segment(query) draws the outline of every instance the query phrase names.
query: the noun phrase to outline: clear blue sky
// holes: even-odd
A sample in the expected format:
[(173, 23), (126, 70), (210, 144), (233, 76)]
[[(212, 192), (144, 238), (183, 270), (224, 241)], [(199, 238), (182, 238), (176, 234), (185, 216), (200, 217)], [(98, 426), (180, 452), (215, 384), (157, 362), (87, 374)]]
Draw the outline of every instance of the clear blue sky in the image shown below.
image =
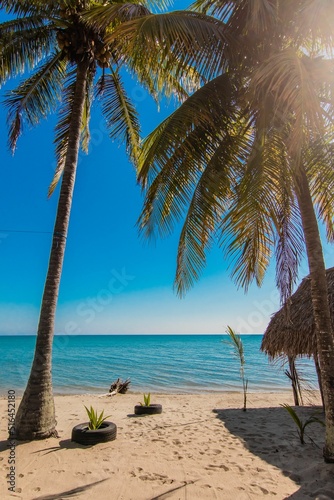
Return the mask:
[[(81, 154), (75, 191), (57, 313), (56, 333), (96, 334), (129, 333), (223, 333), (228, 324), (242, 333), (263, 333), (272, 313), (279, 307), (273, 267), (269, 270), (261, 290), (252, 285), (247, 295), (230, 281), (227, 265), (220, 250), (216, 248), (209, 254), (207, 267), (200, 280), (184, 299), (179, 299), (173, 291), (177, 241), (178, 233), (167, 239), (149, 243), (140, 238), (135, 224), (141, 209), (142, 195), (136, 181), (134, 169), (127, 160), (122, 146), (111, 142), (106, 133), (96, 104), (91, 125), (92, 140), (89, 155)], [(42, 295), (58, 195), (58, 189), (51, 199), (47, 199), (47, 189), (53, 175), (54, 165), (53, 137), (55, 121), (54, 115), (34, 129), (24, 131), (14, 157), (8, 151), (6, 141), (6, 112), (1, 106), (0, 116), (1, 172), (0, 195), (0, 334), (32, 334), (36, 332), (40, 302)], [(164, 104), (159, 113), (147, 93), (133, 81), (128, 81), (128, 90), (136, 102), (140, 114), (143, 137), (173, 109)], [(327, 267), (333, 266), (333, 249), (326, 246), (325, 251)], [(300, 278), (308, 273), (305, 263), (300, 270)], [(184, 0), (174, 3), (177, 9), (188, 4)], [(4, 91), (12, 87), (10, 83), (0, 90), (2, 100)], [(39, 231), (45, 233), (15, 232), (11, 231)]]

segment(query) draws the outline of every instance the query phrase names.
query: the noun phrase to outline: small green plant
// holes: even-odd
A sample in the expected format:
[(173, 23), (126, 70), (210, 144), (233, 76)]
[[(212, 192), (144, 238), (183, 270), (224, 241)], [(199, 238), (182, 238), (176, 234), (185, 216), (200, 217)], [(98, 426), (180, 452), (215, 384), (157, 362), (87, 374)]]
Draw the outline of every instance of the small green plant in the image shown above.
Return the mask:
[(91, 430), (95, 430), (100, 428), (102, 424), (106, 419), (110, 417), (110, 415), (103, 418), (104, 412), (103, 410), (98, 416), (97, 411), (94, 410), (92, 406), (91, 406), (89, 410), (85, 405), (85, 408), (89, 418), (89, 429)]
[(287, 411), (295, 423), (297, 427), (297, 430), (298, 434), (301, 444), (305, 444), (304, 438), (305, 434), (305, 430), (308, 425), (312, 423), (318, 423), (321, 425), (325, 426), (324, 422), (318, 418), (317, 418), (315, 414), (312, 415), (304, 422), (300, 419), (296, 412), (290, 405), (286, 404), (282, 404), (281, 406)]
[(235, 356), (239, 359), (240, 365), (240, 377), (242, 381), (243, 389), (243, 398), (244, 400), (243, 411), (246, 411), (247, 407), (247, 400), (248, 380), (245, 376), (245, 361), (243, 344), (240, 335), (236, 334), (234, 330), (228, 325), (226, 332), (229, 336), (229, 338), (226, 342), (233, 346)]
[(140, 402), (140, 405), (145, 406), (150, 406), (151, 396), (149, 392), (146, 396), (144, 393), (143, 397), (144, 403)]

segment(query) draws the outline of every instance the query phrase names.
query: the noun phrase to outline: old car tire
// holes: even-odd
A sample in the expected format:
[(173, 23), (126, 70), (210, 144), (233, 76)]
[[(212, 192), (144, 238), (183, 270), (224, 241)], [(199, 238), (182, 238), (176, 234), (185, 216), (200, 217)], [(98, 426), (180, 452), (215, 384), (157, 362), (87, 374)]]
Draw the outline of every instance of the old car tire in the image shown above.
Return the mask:
[(105, 421), (99, 429), (94, 430), (90, 430), (88, 427), (89, 423), (88, 422), (76, 425), (72, 430), (72, 435), (71, 440), (84, 445), (93, 445), (98, 443), (111, 441), (116, 439), (117, 431), (117, 426), (112, 422)]
[(134, 409), (136, 415), (142, 415), (147, 414), (151, 415), (156, 414), (161, 414), (162, 412), (162, 405), (160, 404), (152, 404), (148, 406), (136, 405)]

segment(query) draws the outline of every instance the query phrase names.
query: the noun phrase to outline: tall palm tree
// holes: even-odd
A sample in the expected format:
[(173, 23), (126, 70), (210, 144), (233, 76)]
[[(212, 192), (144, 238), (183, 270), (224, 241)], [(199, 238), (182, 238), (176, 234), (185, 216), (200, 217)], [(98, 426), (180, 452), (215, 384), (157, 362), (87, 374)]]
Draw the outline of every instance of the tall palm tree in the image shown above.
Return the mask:
[[(59, 117), (55, 135), (55, 145), (57, 164), (54, 178), (49, 189), (49, 195), (53, 192), (58, 182), (62, 178), (49, 262), (39, 320), (35, 353), (29, 380), (17, 413), (15, 425), (17, 439), (43, 438), (56, 434), (56, 427), (51, 372), (52, 345), (55, 315), (77, 167), (79, 148), (87, 151), (89, 140), (89, 121), (91, 104), (94, 97), (99, 97), (111, 138), (124, 141), (131, 160), (136, 161), (139, 149), (139, 126), (137, 113), (126, 92), (121, 78), (120, 67), (127, 62), (120, 50), (106, 40), (115, 26), (126, 20), (150, 14), (146, 0), (128, 2), (97, 0), (29, 0), (0, 0), (0, 7), (8, 16), (9, 20), (0, 24), (0, 85), (10, 78), (24, 73), (25, 78), (16, 89), (7, 93), (5, 103), (8, 109), (9, 135), (9, 145), (13, 152), (24, 124), (35, 125), (52, 111), (58, 109)], [(171, 73), (159, 86), (153, 75), (144, 73), (140, 80), (154, 96), (161, 88), (172, 90), (179, 96), (187, 95), (182, 85), (175, 83)], [(99, 24), (87, 24), (85, 15), (101, 20)], [(132, 70), (140, 72), (139, 65), (133, 65)], [(166, 2), (157, 2), (161, 8)]]
[[(145, 17), (123, 24), (113, 36), (125, 37), (129, 51), (136, 47), (138, 56), (146, 44), (146, 57), (152, 64), (160, 58), (159, 66), (169, 65), (168, 54), (179, 59), (178, 71), (182, 74), (184, 61), (191, 64), (208, 82), (192, 95), (148, 136), (144, 143), (139, 168), (139, 180), (147, 190), (139, 225), (146, 235), (171, 233), (176, 222), (184, 218), (179, 241), (175, 287), (181, 295), (199, 278), (206, 260), (206, 252), (214, 242), (219, 242), (233, 261), (233, 278), (246, 289), (254, 278), (259, 286), (274, 252), (277, 264), (276, 279), (284, 303), (289, 297), (297, 277), (298, 268), (305, 246), (311, 275), (313, 308), (317, 329), (317, 342), (326, 411), (326, 440), (324, 455), (326, 461), (334, 462), (334, 341), (328, 301), (325, 269), (317, 217), (325, 224), (329, 242), (334, 240), (333, 222), (334, 182), (333, 164), (334, 62), (332, 58), (334, 46), (332, 23), (334, 19), (334, 2), (273, 0), (231, 2), (226, 0), (197, 0), (194, 7), (202, 13), (214, 15), (214, 29), (200, 32), (208, 50), (196, 55), (196, 44), (182, 29), (182, 13)], [(220, 36), (220, 43), (214, 43), (214, 38)]]

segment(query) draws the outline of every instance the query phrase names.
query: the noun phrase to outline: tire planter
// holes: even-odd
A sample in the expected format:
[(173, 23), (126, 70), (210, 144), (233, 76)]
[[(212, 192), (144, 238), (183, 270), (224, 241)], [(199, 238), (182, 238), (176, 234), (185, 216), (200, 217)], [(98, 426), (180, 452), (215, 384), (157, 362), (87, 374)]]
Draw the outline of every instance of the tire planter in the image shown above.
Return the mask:
[(149, 414), (149, 415), (160, 414), (162, 413), (162, 405), (160, 404), (152, 404), (148, 406), (136, 405), (135, 404), (134, 411), (136, 415), (140, 415)]
[(104, 421), (99, 429), (91, 430), (88, 428), (89, 424), (88, 422), (77, 425), (72, 429), (72, 433), (71, 440), (80, 444), (87, 445), (93, 445), (98, 443), (111, 441), (116, 439), (117, 431), (117, 425), (111, 422)]

